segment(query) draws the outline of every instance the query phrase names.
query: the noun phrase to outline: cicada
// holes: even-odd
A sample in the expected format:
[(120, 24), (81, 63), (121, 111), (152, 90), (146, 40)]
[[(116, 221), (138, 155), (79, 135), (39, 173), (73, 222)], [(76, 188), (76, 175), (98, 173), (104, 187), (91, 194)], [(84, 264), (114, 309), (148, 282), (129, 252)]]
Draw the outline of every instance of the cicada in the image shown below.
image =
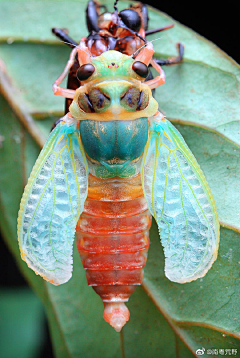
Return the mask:
[[(141, 284), (149, 245), (149, 232), (152, 215), (157, 223), (165, 256), (165, 273), (169, 280), (180, 283), (190, 282), (204, 276), (216, 259), (219, 241), (219, 223), (215, 204), (210, 188), (196, 160), (179, 132), (159, 111), (158, 104), (152, 95), (152, 90), (165, 82), (165, 73), (153, 57), (154, 51), (153, 44), (147, 41), (136, 53), (130, 55), (114, 50), (107, 50), (97, 56), (93, 55), (85, 39), (73, 48), (68, 62), (62, 74), (53, 85), (54, 93), (72, 100), (69, 111), (59, 122), (51, 133), (34, 166), (21, 201), (18, 222), (18, 236), (22, 257), (35, 272), (55, 285), (63, 284), (71, 278), (73, 261), (72, 257), (75, 232), (77, 237), (77, 245), (88, 282), (104, 302), (104, 319), (119, 332), (129, 318), (129, 312), (125, 304), (137, 286)], [(77, 56), (79, 63), (77, 76), (82, 85), (76, 89), (65, 89), (59, 86), (75, 62)], [(148, 80), (150, 64), (159, 73), (156, 77)]]

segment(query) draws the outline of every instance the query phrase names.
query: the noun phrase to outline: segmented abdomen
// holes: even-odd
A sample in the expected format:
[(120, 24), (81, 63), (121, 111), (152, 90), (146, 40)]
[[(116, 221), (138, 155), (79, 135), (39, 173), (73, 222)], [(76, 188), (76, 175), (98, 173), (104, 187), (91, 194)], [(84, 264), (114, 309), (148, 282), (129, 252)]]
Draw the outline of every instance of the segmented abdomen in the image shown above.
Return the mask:
[[(151, 217), (143, 194), (140, 175), (129, 178), (120, 178), (100, 179), (90, 175), (89, 182), (88, 196), (84, 206), (84, 210), (77, 225), (77, 245), (86, 273), (88, 283), (99, 294), (108, 310), (114, 307), (123, 307), (122, 302), (126, 302), (136, 286), (141, 284), (143, 276), (143, 268), (146, 263), (148, 247), (149, 247), (149, 229), (151, 225)], [(106, 303), (112, 303), (110, 306)]]

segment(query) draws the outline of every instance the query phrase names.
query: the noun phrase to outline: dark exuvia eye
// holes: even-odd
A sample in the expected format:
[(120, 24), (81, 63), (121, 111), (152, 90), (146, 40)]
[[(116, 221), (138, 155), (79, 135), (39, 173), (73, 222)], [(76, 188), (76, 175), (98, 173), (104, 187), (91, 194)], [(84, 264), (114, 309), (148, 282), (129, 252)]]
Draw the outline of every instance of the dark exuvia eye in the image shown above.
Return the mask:
[(77, 71), (77, 77), (79, 80), (80, 81), (84, 81), (88, 79), (95, 71), (95, 67), (91, 64), (84, 64), (86, 65), (82, 65)]
[(127, 27), (132, 30), (136, 32), (137, 32), (140, 30), (141, 26), (141, 18), (139, 14), (135, 11), (131, 9), (127, 9), (120, 12), (119, 15), (120, 18)]
[(143, 63), (139, 61), (135, 61), (132, 66), (133, 71), (141, 77), (146, 78), (147, 78), (149, 71), (148, 67)]

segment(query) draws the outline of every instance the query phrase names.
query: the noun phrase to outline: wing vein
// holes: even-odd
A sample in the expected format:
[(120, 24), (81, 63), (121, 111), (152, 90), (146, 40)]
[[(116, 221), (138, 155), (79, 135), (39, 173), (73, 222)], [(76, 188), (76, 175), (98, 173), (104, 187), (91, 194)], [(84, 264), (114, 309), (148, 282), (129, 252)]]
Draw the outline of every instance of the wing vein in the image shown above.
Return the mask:
[(156, 147), (154, 161), (154, 170), (153, 175), (152, 192), (152, 202), (153, 216), (156, 217), (156, 213), (155, 209), (154, 200), (155, 184), (156, 176), (157, 165), (158, 157), (161, 145), (159, 145), (159, 134), (156, 139)]
[(210, 240), (210, 226), (209, 221), (206, 216), (196, 196), (194, 192), (187, 179), (182, 173), (182, 171), (179, 163), (175, 154), (174, 152), (174, 154), (175, 158), (180, 171), (181, 175), (186, 182), (192, 194), (195, 199), (195, 200), (201, 211), (205, 219), (208, 224), (209, 238)]
[(71, 140), (70, 135), (68, 135), (68, 149), (72, 165), (75, 178), (76, 182), (77, 189), (78, 193), (78, 209), (75, 219), (76, 217), (76, 221), (79, 217), (81, 208), (81, 196), (79, 184), (76, 171), (75, 161), (73, 156), (73, 152), (72, 139)]
[(70, 192), (69, 183), (65, 167), (61, 154), (60, 156), (60, 160), (61, 160), (64, 173), (66, 181), (66, 182), (68, 193), (69, 200), (70, 204), (73, 217), (74, 216), (75, 216), (74, 214), (72, 200), (71, 201), (71, 196)]
[[(199, 267), (203, 261), (207, 253), (210, 239), (211, 238), (210, 231), (210, 225), (208, 220), (205, 215), (204, 211), (203, 211), (201, 206), (194, 193), (188, 181), (184, 176), (181, 169), (180, 165), (178, 161), (175, 152), (174, 154), (175, 158), (181, 174), (181, 200), (182, 198), (182, 179), (184, 179), (192, 193), (195, 199), (195, 200), (199, 207), (202, 212), (203, 215), (205, 219), (208, 224), (208, 238), (206, 247), (205, 252), (202, 259), (199, 264), (195, 269), (190, 275), (187, 275), (187, 277), (192, 275)], [(185, 211), (183, 207), (184, 212), (184, 216), (185, 214), (186, 216)], [(184, 251), (185, 253), (186, 248), (186, 246)], [(173, 267), (180, 266), (178, 265), (177, 265)], [(187, 231), (188, 233), (188, 228)], [(180, 262), (181, 263), (182, 259)], [(184, 253), (183, 254), (184, 256)]]
[[(31, 238), (30, 240), (30, 230), (31, 226), (36, 214), (38, 208), (40, 204), (44, 194), (51, 180), (53, 181), (53, 175), (57, 159), (58, 155), (57, 153), (56, 156), (54, 160), (52, 171), (52, 173), (44, 187), (43, 192), (42, 192), (38, 203), (34, 212), (31, 220), (29, 224), (28, 237), (29, 244), (31, 249), (31, 251), (37, 262), (46, 270), (51, 271), (55, 271), (55, 269), (51, 270), (47, 269), (39, 260), (33, 250)], [(25, 253), (28, 258), (30, 259), (29, 255), (26, 253)], [(50, 233), (51, 231), (51, 221), (50, 223)], [(55, 199), (55, 191), (54, 193), (54, 201)], [(51, 239), (50, 242), (50, 243), (52, 247)], [(56, 260), (54, 253), (53, 255)], [(53, 211), (52, 214), (53, 216)], [(53, 246), (52, 249), (53, 251)], [(40, 169), (42, 169), (41, 167)]]
[(168, 157), (167, 167), (166, 174), (165, 185), (164, 190), (164, 194), (163, 205), (160, 218), (157, 221), (157, 223), (161, 220), (164, 212), (166, 197), (167, 186), (168, 180), (168, 176), (169, 164), (171, 152), (170, 150)]
[[(51, 235), (52, 231), (52, 222), (54, 214), (55, 208), (56, 199), (55, 192), (55, 184), (53, 174), (53, 172), (51, 178), (52, 178), (53, 190), (53, 205), (51, 217), (49, 224), (49, 240), (52, 250), (53, 257), (55, 258), (56, 262), (63, 264), (61, 261), (56, 258), (55, 253), (56, 252), (58, 252), (64, 254), (60, 251), (56, 250), (53, 246)], [(54, 272), (56, 269), (55, 267)], [(65, 253), (64, 256), (66, 256)]]

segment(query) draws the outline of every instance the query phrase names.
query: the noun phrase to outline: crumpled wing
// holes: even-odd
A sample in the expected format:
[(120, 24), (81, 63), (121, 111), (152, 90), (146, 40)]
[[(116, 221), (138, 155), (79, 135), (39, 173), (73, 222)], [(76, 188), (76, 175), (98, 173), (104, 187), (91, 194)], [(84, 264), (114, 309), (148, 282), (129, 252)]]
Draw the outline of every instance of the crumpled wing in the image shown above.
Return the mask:
[(34, 166), (23, 195), (20, 206), (18, 221), (18, 237), (22, 259), (26, 261), (29, 267), (45, 279), (56, 285), (67, 282), (72, 277), (72, 255), (76, 224), (82, 211), (87, 194), (88, 169), (84, 151), (79, 138), (79, 132), (74, 123), (69, 123), (61, 121), (50, 135)]
[(182, 283), (188, 282), (204, 276), (216, 259), (219, 242), (219, 223), (214, 200), (207, 182), (196, 160), (180, 134), (171, 123), (158, 114), (151, 119), (152, 123), (150, 127), (149, 138), (144, 153), (142, 167), (142, 182), (145, 196), (150, 211), (158, 225), (165, 256), (165, 274), (172, 281)]

